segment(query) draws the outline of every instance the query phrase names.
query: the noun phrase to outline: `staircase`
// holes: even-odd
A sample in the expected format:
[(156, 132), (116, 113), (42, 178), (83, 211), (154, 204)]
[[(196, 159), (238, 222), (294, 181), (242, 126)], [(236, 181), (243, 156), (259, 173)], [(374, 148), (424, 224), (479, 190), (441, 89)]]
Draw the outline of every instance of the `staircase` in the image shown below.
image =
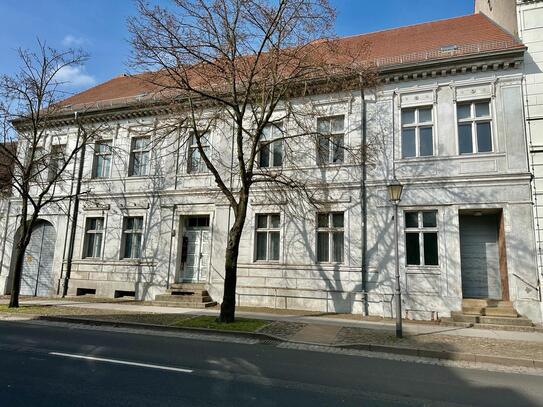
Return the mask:
[(488, 329), (523, 330), (533, 330), (533, 323), (527, 318), (520, 316), (509, 301), (478, 299), (464, 299), (462, 305), (462, 312), (451, 312), (451, 318), (447, 318), (442, 322), (457, 324), (469, 324), (475, 328)]
[(205, 284), (193, 283), (180, 283), (178, 284), (172, 284), (165, 294), (156, 295), (153, 304), (155, 305), (188, 308), (206, 308), (216, 306), (217, 304), (209, 295), (207, 290), (205, 288)]

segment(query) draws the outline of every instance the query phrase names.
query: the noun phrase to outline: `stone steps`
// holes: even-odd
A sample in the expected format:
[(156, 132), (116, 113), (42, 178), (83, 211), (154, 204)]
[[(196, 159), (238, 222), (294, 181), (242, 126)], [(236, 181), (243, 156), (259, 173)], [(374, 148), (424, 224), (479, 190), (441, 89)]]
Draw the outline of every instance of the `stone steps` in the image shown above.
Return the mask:
[(464, 299), (462, 305), (462, 311), (458, 312), (451, 312), (451, 319), (444, 319), (444, 323), (455, 323), (470, 324), (476, 328), (488, 329), (488, 327), (511, 327), (511, 329), (522, 328), (533, 328), (533, 323), (527, 318), (520, 316), (514, 308), (511, 302), (507, 301), (484, 299)]
[(171, 285), (169, 289), (163, 294), (156, 295), (153, 304), (157, 305), (166, 306), (188, 308), (206, 308), (215, 306), (217, 304), (211, 297), (205, 287), (205, 284), (197, 283), (177, 283)]
[(199, 308), (197, 309), (203, 308), (201, 309), (206, 308), (213, 307), (217, 305), (217, 302), (211, 301), (212, 302), (200, 303), (179, 302), (165, 301), (156, 301), (156, 300), (151, 303), (154, 305), (170, 307), (189, 308)]

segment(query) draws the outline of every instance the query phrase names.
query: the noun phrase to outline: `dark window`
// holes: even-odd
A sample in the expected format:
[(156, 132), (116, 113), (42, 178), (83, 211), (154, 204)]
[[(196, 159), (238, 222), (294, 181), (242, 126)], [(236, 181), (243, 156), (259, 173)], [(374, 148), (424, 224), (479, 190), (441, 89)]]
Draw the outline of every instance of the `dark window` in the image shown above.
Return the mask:
[(330, 213), (321, 213), (317, 214), (317, 247), (316, 249), (318, 262), (329, 262), (342, 263), (344, 260), (344, 213), (332, 212)]
[(127, 259), (136, 258), (141, 258), (142, 243), (143, 229), (143, 217), (124, 217), (123, 238), (123, 258)]
[(100, 258), (101, 256), (102, 243), (103, 239), (103, 234), (104, 218), (101, 217), (97, 218), (87, 218), (86, 223), (85, 229), (84, 248), (83, 258)]
[(432, 107), (420, 107), (418, 108), (412, 108), (402, 109), (401, 115), (402, 119), (402, 158), (428, 156), (434, 155), (433, 144), (433, 128)]
[(112, 155), (111, 141), (101, 141), (96, 143), (95, 142), (93, 164), (92, 178), (106, 178), (110, 176), (110, 172)]
[(458, 134), (459, 154), (485, 153), (493, 151), (492, 139), (490, 101), (473, 102), (463, 103), (457, 105), (458, 130)]
[(132, 143), (130, 161), (129, 176), (144, 176), (149, 175), (150, 159), (150, 137), (138, 137), (132, 139)]
[(261, 168), (276, 167), (281, 167), (283, 164), (283, 142), (282, 138), (283, 136), (282, 123), (273, 123), (264, 128), (262, 136), (262, 140), (260, 143), (260, 148), (259, 165)]
[(257, 261), (278, 261), (280, 254), (280, 214), (258, 214), (256, 217), (256, 255), (255, 257)]
[[(188, 150), (188, 166), (187, 171), (189, 174), (200, 173), (204, 173), (208, 172), (207, 166), (202, 156), (198, 147), (198, 140), (196, 135), (193, 131), (190, 136), (190, 142)], [(200, 143), (204, 152), (207, 156), (209, 150), (208, 141), (204, 136), (200, 136)]]
[(324, 165), (332, 163), (344, 163), (344, 115), (340, 116), (336, 116), (323, 118), (319, 118), (317, 124), (318, 133), (317, 150), (317, 165)]
[(406, 265), (421, 265), (434, 266), (439, 264), (438, 247), (437, 211), (409, 211), (404, 213), (405, 221), (405, 231)]

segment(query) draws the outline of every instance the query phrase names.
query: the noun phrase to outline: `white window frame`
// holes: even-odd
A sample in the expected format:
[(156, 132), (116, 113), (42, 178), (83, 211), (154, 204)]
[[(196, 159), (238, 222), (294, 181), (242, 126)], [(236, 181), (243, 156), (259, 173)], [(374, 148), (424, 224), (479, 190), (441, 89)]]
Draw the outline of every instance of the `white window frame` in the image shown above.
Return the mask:
[[(400, 141), (400, 155), (402, 159), (423, 158), (436, 156), (436, 141), (435, 122), (434, 105), (421, 105), (419, 106), (410, 106), (402, 107), (400, 111), (401, 128)], [(421, 155), (420, 150), (420, 130), (424, 128), (431, 128), (432, 132), (432, 155)], [(404, 142), (403, 131), (406, 129), (415, 129), (415, 155), (413, 156), (405, 157), (403, 153), (403, 146)], [(414, 123), (403, 123), (403, 113), (408, 110), (414, 110)], [(431, 114), (431, 121), (427, 122), (420, 122), (419, 110), (430, 110)]]
[[(132, 137), (130, 141), (131, 141), (130, 155), (129, 170), (129, 177), (142, 177), (149, 176), (150, 172), (151, 156), (151, 136), (139, 136), (137, 137)], [(136, 160), (136, 156), (143, 156), (147, 153), (147, 160), (146, 164), (145, 169), (142, 173), (134, 173), (134, 164)], [(145, 140), (148, 142), (141, 148), (135, 148), (135, 143), (139, 140)]]
[[(261, 140), (259, 144), (259, 149), (258, 164), (259, 168), (279, 168), (283, 166), (284, 162), (284, 152), (283, 133), (284, 131), (283, 126), (283, 122), (281, 122), (268, 124), (262, 134)], [(274, 150), (276, 145), (280, 144), (281, 156), (281, 162), (276, 164)], [(268, 165), (263, 167), (261, 164), (263, 151), (268, 154)], [(265, 134), (269, 130), (269, 136)]]
[[(82, 259), (98, 259), (102, 258), (103, 253), (105, 230), (105, 218), (102, 216), (94, 216), (85, 218), (85, 226), (84, 239)], [(101, 228), (89, 229), (89, 224), (92, 220), (97, 221), (101, 220)], [(90, 239), (90, 235), (93, 235), (93, 242), (92, 255), (88, 255), (89, 250)], [(99, 245), (96, 244), (96, 238), (97, 234), (101, 236)]]
[[(198, 146), (196, 139), (196, 135), (193, 131), (189, 131), (189, 141), (187, 151), (187, 174), (204, 174), (209, 172), (208, 168), (199, 151)], [(200, 136), (200, 141), (202, 145), (202, 148), (206, 154), (208, 153), (210, 144), (208, 139), (204, 135)], [(198, 163), (198, 168), (194, 169), (192, 166), (192, 155), (196, 150), (200, 155)]]
[[(328, 212), (318, 212), (316, 218), (315, 255), (316, 262), (320, 264), (345, 264), (345, 258), (345, 211), (330, 211)], [(328, 233), (328, 260), (319, 260), (319, 250), (318, 237), (319, 233)], [(339, 261), (333, 259), (335, 245), (333, 236), (340, 233), (343, 235), (343, 247), (341, 253), (341, 260)], [(341, 228), (333, 225), (333, 215), (342, 215), (343, 225)], [(328, 227), (319, 227), (319, 216), (328, 216)]]
[[(269, 212), (265, 213), (257, 213), (255, 217), (254, 262), (263, 262), (278, 263), (281, 258), (281, 245), (282, 247), (281, 238), (281, 214), (278, 212)], [(258, 259), (258, 234), (266, 234), (266, 259)], [(279, 235), (279, 254), (277, 259), (271, 259), (270, 257), (272, 252), (271, 235), (275, 233)], [(266, 228), (259, 228), (258, 223), (259, 217), (266, 217)], [(279, 224), (277, 227), (273, 227), (271, 221), (272, 216), (279, 216)]]
[[(126, 260), (140, 260), (143, 256), (143, 240), (145, 223), (145, 216), (124, 216), (122, 222), (122, 231), (121, 254), (121, 259)], [(139, 256), (135, 257), (133, 251), (135, 247), (133, 240), (132, 242), (131, 253), (130, 257), (125, 256), (126, 252), (126, 247), (128, 235), (140, 235), (139, 244), (139, 248), (136, 250), (139, 251)], [(127, 224), (130, 219), (141, 219), (141, 229), (127, 229)]]
[[(93, 156), (92, 179), (103, 179), (111, 177), (111, 170), (113, 154), (112, 152), (113, 144), (112, 140), (101, 140), (96, 142), (94, 148)], [(103, 166), (102, 169), (102, 174), (97, 174), (97, 162), (100, 157), (105, 161), (105, 157), (109, 157), (109, 163), (107, 173), (103, 171)], [(105, 146), (106, 151), (99, 151), (99, 146)]]
[[(345, 138), (346, 116), (342, 114), (326, 116), (317, 118), (317, 133), (318, 131), (316, 150), (316, 162), (318, 166), (343, 165), (345, 162)], [(326, 161), (321, 161), (321, 151), (320, 144), (322, 139), (327, 139), (328, 143), (328, 156)], [(337, 147), (342, 150), (342, 159), (338, 161), (334, 161), (335, 149), (330, 147), (337, 146), (336, 139), (341, 139), (342, 143), (342, 147)], [(332, 120), (342, 118), (342, 132), (332, 131)], [(321, 133), (321, 123), (327, 121), (328, 121), (328, 130)]]
[[(439, 213), (437, 209), (423, 209), (421, 210), (406, 210), (403, 212), (404, 222), (404, 241), (405, 253), (404, 260), (407, 267), (411, 267), (418, 268), (422, 267), (427, 268), (440, 268), (439, 231), (439, 219), (438, 217)], [(437, 255), (437, 265), (430, 264), (430, 265), (425, 264), (424, 241), (424, 233), (436, 233)], [(408, 264), (407, 259), (407, 233), (418, 233), (419, 255), (419, 264)], [(424, 226), (423, 221), (423, 213), (435, 213), (436, 225), (435, 227)], [(406, 213), (417, 213), (417, 227), (407, 227), (406, 222)]]
[[(495, 145), (493, 123), (493, 104), (491, 99), (483, 98), (485, 99), (480, 99), (460, 101), (456, 101), (456, 112), (455, 112), (457, 120), (456, 126), (458, 155), (465, 156), (479, 154), (492, 154), (495, 150)], [(489, 123), (490, 133), (491, 151), (478, 152), (478, 146), (477, 123)], [(460, 152), (460, 125), (471, 124), (472, 151), (463, 153)], [(489, 115), (482, 117), (476, 117), (475, 105), (481, 103), (488, 103)], [(458, 115), (458, 108), (463, 105), (470, 105), (470, 117), (468, 118), (460, 119)]]

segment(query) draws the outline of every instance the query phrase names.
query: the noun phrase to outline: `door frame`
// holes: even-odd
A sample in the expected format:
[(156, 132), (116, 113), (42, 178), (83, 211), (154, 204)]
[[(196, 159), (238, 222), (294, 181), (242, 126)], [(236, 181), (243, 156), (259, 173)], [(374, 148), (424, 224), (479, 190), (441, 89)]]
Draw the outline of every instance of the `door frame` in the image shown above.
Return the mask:
[[(178, 257), (176, 269), (174, 276), (174, 283), (205, 283), (209, 278), (209, 273), (211, 264), (212, 230), (212, 215), (208, 213), (190, 213), (181, 215), (179, 221), (179, 230), (180, 230), (178, 242)], [(183, 239), (186, 235), (187, 230), (197, 230), (201, 231), (206, 230), (208, 231), (208, 258), (209, 258), (206, 270), (205, 269), (206, 274), (205, 279), (200, 277), (201, 273), (200, 266), (198, 269), (198, 278), (189, 280), (184, 278), (185, 261), (183, 262), (184, 255), (183, 244)], [(188, 219), (193, 218), (198, 218), (201, 217), (208, 217), (208, 225), (204, 226), (188, 227), (187, 224)]]

